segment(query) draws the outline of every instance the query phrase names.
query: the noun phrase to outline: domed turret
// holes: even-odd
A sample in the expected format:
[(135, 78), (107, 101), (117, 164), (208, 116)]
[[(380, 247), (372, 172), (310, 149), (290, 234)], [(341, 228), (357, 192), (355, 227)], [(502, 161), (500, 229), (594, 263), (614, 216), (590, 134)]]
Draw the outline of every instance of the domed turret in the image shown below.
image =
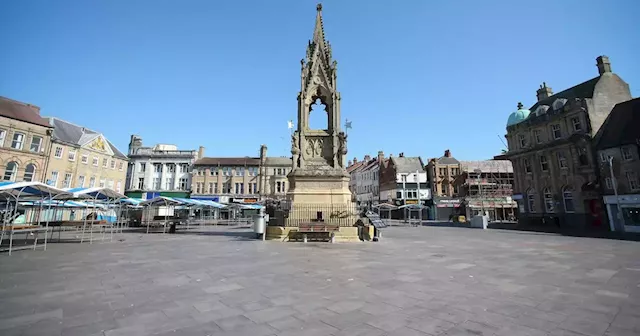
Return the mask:
[(523, 108), (525, 107), (521, 104), (523, 103), (518, 103), (518, 110), (510, 114), (510, 115), (507, 122), (507, 127), (517, 124), (523, 121), (529, 117), (530, 111), (526, 109)]

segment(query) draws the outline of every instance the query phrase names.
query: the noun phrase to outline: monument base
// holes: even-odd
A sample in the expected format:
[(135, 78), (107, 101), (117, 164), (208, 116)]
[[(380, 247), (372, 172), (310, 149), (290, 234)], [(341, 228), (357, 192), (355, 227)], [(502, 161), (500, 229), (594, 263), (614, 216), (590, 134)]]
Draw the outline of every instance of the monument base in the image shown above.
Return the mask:
[[(286, 242), (289, 241), (290, 236), (296, 231), (297, 231), (297, 227), (269, 226), (267, 226), (266, 235), (266, 240), (270, 240)], [(358, 235), (358, 227), (340, 227), (338, 232), (335, 233), (335, 242), (341, 243), (342, 242), (360, 242), (360, 239)]]

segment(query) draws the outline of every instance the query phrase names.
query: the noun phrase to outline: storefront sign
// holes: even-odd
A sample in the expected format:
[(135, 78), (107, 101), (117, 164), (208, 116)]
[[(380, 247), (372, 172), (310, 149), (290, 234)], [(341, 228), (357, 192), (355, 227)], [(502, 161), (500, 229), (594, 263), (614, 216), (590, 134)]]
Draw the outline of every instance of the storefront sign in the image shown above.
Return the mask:
[(253, 198), (245, 198), (244, 201), (244, 203), (257, 203), (258, 201), (257, 199)]
[(405, 204), (416, 204), (419, 202), (416, 200), (405, 200)]

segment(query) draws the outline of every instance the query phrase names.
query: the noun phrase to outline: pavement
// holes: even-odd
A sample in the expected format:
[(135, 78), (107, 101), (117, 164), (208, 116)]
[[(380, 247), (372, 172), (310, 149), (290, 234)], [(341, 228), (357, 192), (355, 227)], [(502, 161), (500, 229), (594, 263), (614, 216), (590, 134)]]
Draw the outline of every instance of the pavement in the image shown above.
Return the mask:
[(254, 240), (246, 229), (217, 227), (205, 231), (173, 234), (120, 233), (114, 241), (90, 244), (51, 243), (46, 251), (20, 251), (11, 256), (0, 254), (0, 335), (128, 336), (207, 335), (217, 336), (316, 335), (477, 335), (623, 336), (640, 334), (640, 244), (636, 242), (572, 237), (526, 232), (444, 227), (391, 227), (385, 230), (381, 242), (332, 244), (326, 243), (283, 243)]

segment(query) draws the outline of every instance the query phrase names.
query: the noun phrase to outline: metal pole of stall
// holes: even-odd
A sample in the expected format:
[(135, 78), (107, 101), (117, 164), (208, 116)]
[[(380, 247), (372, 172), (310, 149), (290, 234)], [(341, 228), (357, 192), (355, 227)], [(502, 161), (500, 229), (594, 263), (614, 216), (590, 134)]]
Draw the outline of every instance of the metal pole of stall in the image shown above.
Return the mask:
[(622, 212), (622, 209), (620, 204), (620, 200), (617, 187), (617, 181), (614, 175), (613, 168), (613, 157), (609, 155), (608, 159), (610, 175), (612, 180), (612, 184), (614, 192), (614, 194), (616, 198), (616, 202), (618, 213), (618, 219), (622, 221), (623, 229), (626, 224), (626, 221)]

